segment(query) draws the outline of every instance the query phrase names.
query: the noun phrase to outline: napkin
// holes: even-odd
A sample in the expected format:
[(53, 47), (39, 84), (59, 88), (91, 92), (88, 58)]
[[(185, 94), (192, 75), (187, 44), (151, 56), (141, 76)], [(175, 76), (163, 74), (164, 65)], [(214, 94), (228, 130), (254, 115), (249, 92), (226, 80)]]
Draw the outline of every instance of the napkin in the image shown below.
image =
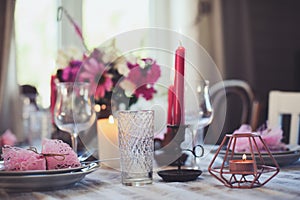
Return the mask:
[(46, 168), (46, 161), (43, 155), (28, 149), (23, 149), (19, 147), (14, 147), (6, 145), (2, 148), (2, 153), (1, 157), (3, 158), (4, 162), (5, 170), (12, 171), (17, 171), (36, 170), (45, 170)]
[[(246, 133), (254, 133), (260, 135), (263, 140), (270, 150), (275, 151), (285, 150), (287, 149), (285, 144), (281, 142), (281, 141), (283, 137), (283, 133), (282, 129), (278, 126), (279, 127), (268, 127), (266, 122), (254, 132), (249, 124), (242, 124), (239, 129), (235, 130), (233, 134)], [(250, 150), (249, 142), (248, 138), (244, 137), (246, 138), (237, 138), (236, 142), (235, 151), (240, 152), (249, 152)], [(255, 140), (259, 149), (260, 150), (265, 151), (265, 150), (261, 141), (259, 138), (255, 137)], [(255, 150), (256, 148), (253, 143), (253, 149)], [(232, 148), (232, 144), (230, 148), (231, 150)]]

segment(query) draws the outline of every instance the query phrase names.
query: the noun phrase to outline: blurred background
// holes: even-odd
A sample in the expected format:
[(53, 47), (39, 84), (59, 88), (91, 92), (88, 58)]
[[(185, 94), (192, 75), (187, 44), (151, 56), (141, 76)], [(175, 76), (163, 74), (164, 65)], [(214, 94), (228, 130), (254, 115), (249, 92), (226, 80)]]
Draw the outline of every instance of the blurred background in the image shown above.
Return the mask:
[[(204, 47), (216, 64), (224, 80), (237, 79), (245, 81), (252, 89), (257, 108), (253, 128), (255, 128), (267, 120), (268, 96), (270, 90), (277, 90), (300, 91), (300, 85), (300, 25), (300, 1), (296, 0), (154, 0), (109, 0), (0, 0), (0, 29), (5, 31), (0, 32), (0, 69), (1, 73), (0, 86), (0, 133), (4, 132), (8, 127), (16, 133), (21, 133), (23, 128), (16, 125), (21, 124), (23, 115), (17, 114), (28, 100), (18, 101), (24, 93), (19, 86), (30, 85), (37, 89), (33, 91), (37, 107), (29, 109), (48, 109), (50, 104), (50, 77), (58, 67), (56, 62), (58, 49), (75, 47), (79, 52), (84, 50), (82, 45), (66, 17), (62, 18), (59, 24), (57, 20), (57, 8), (62, 5), (82, 28), (84, 37), (89, 48), (95, 47), (115, 35), (138, 28), (155, 27), (173, 30), (189, 37)], [(237, 104), (236, 99), (231, 102), (228, 96), (226, 119), (222, 133), (231, 132), (240, 126), (241, 106)], [(249, 112), (247, 118), (249, 124), (253, 122), (253, 112)]]

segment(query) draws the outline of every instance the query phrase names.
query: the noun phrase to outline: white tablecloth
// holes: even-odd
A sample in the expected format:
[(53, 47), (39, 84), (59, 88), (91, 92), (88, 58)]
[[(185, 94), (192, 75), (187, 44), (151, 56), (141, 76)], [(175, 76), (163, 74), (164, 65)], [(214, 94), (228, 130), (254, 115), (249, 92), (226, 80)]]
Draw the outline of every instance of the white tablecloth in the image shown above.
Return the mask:
[(47, 200), (76, 199), (80, 200), (89, 199), (101, 199), (105, 200), (114, 199), (118, 200), (129, 199), (141, 200), (154, 199), (160, 200), (167, 199), (181, 199), (185, 200), (202, 199), (236, 199), (240, 200), (253, 199), (281, 199), (291, 199), (295, 200), (300, 198), (300, 161), (286, 167), (282, 167), (280, 173), (263, 186), (258, 188), (248, 189), (233, 189), (226, 187), (220, 182), (212, 176), (209, 173), (205, 167), (208, 163), (204, 159), (202, 167), (203, 174), (195, 181), (185, 182), (164, 182), (155, 171), (153, 184), (139, 187), (125, 186), (120, 183), (120, 172), (116, 170), (101, 168), (88, 175), (81, 181), (74, 186), (66, 189), (42, 192), (18, 193), (8, 193), (3, 190), (0, 190), (0, 199), (14, 199)]

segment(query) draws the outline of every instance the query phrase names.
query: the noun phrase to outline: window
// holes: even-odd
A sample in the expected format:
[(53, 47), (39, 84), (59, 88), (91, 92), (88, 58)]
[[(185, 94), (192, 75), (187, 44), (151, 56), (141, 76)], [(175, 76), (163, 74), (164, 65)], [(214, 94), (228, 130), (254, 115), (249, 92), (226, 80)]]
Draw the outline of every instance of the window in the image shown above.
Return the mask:
[[(51, 74), (56, 70), (55, 62), (58, 49), (64, 42), (59, 40), (64, 37), (59, 36), (59, 24), (56, 19), (57, 11), (60, 1), (66, 10), (72, 9), (76, 6), (82, 7), (82, 28), (87, 45), (91, 49), (100, 45), (101, 43), (117, 34), (125, 31), (148, 26), (149, 0), (130, 0), (130, 3), (123, 0), (113, 0), (109, 1), (103, 0), (83, 0), (76, 4), (70, 1), (36, 0), (20, 0), (16, 2), (15, 21), (16, 40), (17, 52), (17, 71), (18, 81), (19, 85), (28, 84), (35, 86), (40, 94), (41, 106), (47, 108), (50, 104), (50, 80)], [(73, 31), (61, 32), (61, 34), (76, 34)], [(80, 39), (77, 37), (72, 37), (76, 40)]]
[(40, 0), (20, 0), (16, 2), (15, 19), (16, 46), (17, 58), (17, 71), (18, 83), (21, 85), (28, 84), (36, 86), (41, 98), (41, 104), (47, 107), (50, 103), (50, 74), (53, 73), (55, 66), (55, 57), (57, 50), (57, 30), (56, 13), (57, 5), (56, 1), (50, 0), (38, 1)]
[(117, 34), (135, 29), (149, 26), (149, 13), (148, 8), (149, 0), (130, 0), (130, 2), (122, 0), (83, 0), (83, 30), (87, 45), (90, 48), (96, 47), (106, 40), (110, 39)]

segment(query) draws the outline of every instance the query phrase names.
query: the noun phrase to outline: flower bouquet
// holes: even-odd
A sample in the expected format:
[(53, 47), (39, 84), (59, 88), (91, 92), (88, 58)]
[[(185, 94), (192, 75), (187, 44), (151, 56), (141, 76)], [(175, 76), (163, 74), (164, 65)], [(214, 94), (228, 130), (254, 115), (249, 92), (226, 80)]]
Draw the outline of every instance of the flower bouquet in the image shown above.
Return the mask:
[(144, 98), (147, 100), (151, 100), (156, 92), (154, 85), (160, 76), (160, 67), (156, 62), (156, 61), (150, 58), (130, 58), (131, 60), (127, 59), (121, 55), (115, 47), (111, 46), (103, 49), (98, 48), (93, 50), (89, 56), (84, 55), (81, 60), (70, 58), (67, 66), (63, 68), (58, 69), (55, 75), (52, 76), (52, 98), (51, 102), (52, 104), (51, 108), (53, 108), (55, 101), (55, 82), (73, 82), (77, 81), (90, 83), (93, 98), (95, 103), (99, 105), (101, 109), (99, 117), (108, 117), (112, 110), (127, 109), (133, 104), (137, 102), (138, 98)]
[[(51, 111), (53, 111), (56, 98), (55, 83), (58, 82), (73, 82), (77, 81), (82, 82), (89, 82), (91, 87), (90, 89), (92, 97), (100, 109), (98, 111), (98, 118), (107, 118), (114, 110), (127, 109), (133, 104), (137, 102), (139, 98), (144, 98), (147, 100), (151, 100), (156, 92), (154, 86), (161, 74), (160, 67), (153, 58), (143, 58), (131, 55), (123, 56), (122, 52), (117, 49), (115, 43), (114, 39), (107, 45), (103, 45), (90, 51), (86, 48), (85, 52), (81, 54), (71, 48), (68, 52), (63, 51), (59, 51), (57, 62), (59, 68), (52, 77), (51, 82)], [(82, 46), (86, 47), (81, 30), (75, 22), (66, 11), (61, 6), (58, 11), (65, 13), (69, 20), (73, 24), (74, 29), (84, 45)]]
[[(154, 59), (147, 57), (141, 57), (136, 55), (128, 54), (124, 55), (116, 46), (116, 41), (113, 39), (97, 48), (89, 50), (86, 45), (80, 28), (62, 6), (58, 10), (58, 19), (60, 19), (64, 13), (73, 26), (82, 43), (85, 48), (84, 52), (77, 51), (76, 48), (71, 48), (66, 51), (59, 50), (57, 61), (58, 68), (51, 78), (51, 104), (50, 109), (53, 114), (56, 98), (56, 82), (86, 82), (90, 83), (90, 94), (95, 103), (95, 108), (98, 118), (108, 118), (114, 111), (128, 109), (141, 98), (151, 100), (156, 92), (155, 85), (161, 74), (160, 67)], [(60, 139), (70, 144), (71, 142), (69, 135), (58, 129), (53, 122), (55, 130), (52, 134), (52, 139)], [(97, 136), (89, 136), (96, 133), (96, 122), (84, 137), (94, 138)], [(82, 137), (79, 141), (78, 151), (82, 150)]]

